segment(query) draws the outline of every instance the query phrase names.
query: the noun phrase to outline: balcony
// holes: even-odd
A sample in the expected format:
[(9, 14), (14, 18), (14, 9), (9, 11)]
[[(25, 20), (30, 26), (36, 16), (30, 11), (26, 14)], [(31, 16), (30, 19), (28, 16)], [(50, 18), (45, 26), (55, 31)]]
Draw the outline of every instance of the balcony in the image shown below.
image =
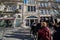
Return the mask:
[(17, 9), (16, 8), (15, 12), (18, 13), (23, 12), (21, 10)]
[(5, 6), (4, 5), (0, 5), (0, 11), (4, 11)]

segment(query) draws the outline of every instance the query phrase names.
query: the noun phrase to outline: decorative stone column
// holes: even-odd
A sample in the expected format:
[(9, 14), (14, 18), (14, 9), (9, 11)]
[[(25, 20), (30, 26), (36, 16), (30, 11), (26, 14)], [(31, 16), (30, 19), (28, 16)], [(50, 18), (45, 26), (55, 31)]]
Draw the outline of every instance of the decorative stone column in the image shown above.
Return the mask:
[(15, 29), (16, 25), (15, 27), (16, 24), (16, 19), (15, 18), (13, 25)]
[(22, 26), (24, 28), (26, 28), (26, 22), (24, 18)]
[(40, 15), (38, 18), (38, 23), (40, 23)]

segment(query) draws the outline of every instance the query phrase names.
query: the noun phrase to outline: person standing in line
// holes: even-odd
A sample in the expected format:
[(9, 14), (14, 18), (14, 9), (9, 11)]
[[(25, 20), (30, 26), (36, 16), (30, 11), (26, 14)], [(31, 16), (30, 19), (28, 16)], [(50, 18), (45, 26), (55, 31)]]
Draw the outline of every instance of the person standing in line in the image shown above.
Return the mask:
[(57, 23), (54, 22), (53, 25), (54, 30), (56, 31), (57, 29)]
[(48, 27), (46, 22), (41, 22), (41, 27), (38, 31), (38, 40), (51, 40), (51, 33), (49, 28)]
[(53, 35), (53, 40), (60, 40), (60, 22), (59, 22), (56, 27), (55, 33)]
[(36, 27), (37, 23), (32, 23), (31, 27), (31, 31), (34, 36), (36, 33)]

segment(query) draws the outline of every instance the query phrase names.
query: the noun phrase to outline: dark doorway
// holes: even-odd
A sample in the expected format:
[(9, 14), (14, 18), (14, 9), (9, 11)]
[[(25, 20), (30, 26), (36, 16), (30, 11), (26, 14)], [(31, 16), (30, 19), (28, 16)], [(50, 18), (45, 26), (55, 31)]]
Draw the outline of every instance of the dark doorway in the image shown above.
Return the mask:
[(34, 21), (32, 18), (30, 21), (30, 27)]
[(12, 25), (12, 24), (10, 20), (5, 20), (5, 26), (7, 27), (11, 27)]

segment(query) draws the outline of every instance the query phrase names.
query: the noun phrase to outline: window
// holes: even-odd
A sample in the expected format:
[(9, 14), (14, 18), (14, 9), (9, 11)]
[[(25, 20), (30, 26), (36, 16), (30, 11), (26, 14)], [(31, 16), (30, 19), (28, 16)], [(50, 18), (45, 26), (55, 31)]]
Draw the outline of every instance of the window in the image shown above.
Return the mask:
[(48, 11), (50, 15), (50, 10), (48, 10)]
[(51, 7), (54, 7), (54, 3), (51, 2)]
[(44, 7), (44, 3), (42, 3), (41, 6)]
[(41, 14), (50, 14), (50, 10), (42, 9), (39, 11)]
[(19, 9), (21, 9), (21, 5), (19, 5)]
[(35, 4), (35, 0), (28, 0), (28, 4)]
[(44, 0), (40, 0), (38, 1), (42, 1)]
[(33, 6), (31, 6), (31, 11), (34, 11)]
[(28, 10), (29, 12), (31, 8), (29, 7), (31, 6), (28, 6)]
[(18, 15), (18, 18), (20, 18), (20, 15)]
[(41, 10), (39, 10), (40, 15), (41, 14)]
[(36, 6), (28, 6), (28, 11), (31, 12), (36, 12)]
[(43, 14), (43, 10), (41, 10), (41, 14)]
[(40, 3), (40, 7), (42, 7), (42, 3)]
[(49, 10), (46, 10), (47, 14), (49, 14)]
[(43, 8), (43, 13), (45, 14), (49, 14), (49, 10), (44, 10)]
[(50, 14), (54, 14), (53, 9), (50, 9)]
[(44, 1), (48, 1), (50, 0), (46, 0)]
[(48, 7), (48, 3), (46, 1), (45, 3), (41, 3), (39, 4), (41, 8), (42, 7)]
[(40, 3), (40, 7), (45, 7), (45, 4), (44, 3)]
[(48, 4), (49, 8), (51, 5), (51, 3), (49, 1)]
[(36, 11), (36, 7), (34, 5), (34, 11)]
[(3, 15), (2, 13), (0, 16), (3, 17), (5, 16)]
[(16, 6), (14, 4), (12, 7), (12, 10), (16, 10)]
[(41, 1), (50, 1), (48, 0), (38, 0)]
[(46, 14), (46, 10), (43, 9), (43, 14)]
[(50, 0), (53, 1), (55, 0)]
[(45, 3), (45, 7), (48, 7), (48, 3)]
[(16, 23), (15, 26), (18, 27), (20, 26), (21, 22), (21, 20), (20, 19), (16, 19)]
[(8, 5), (7, 10), (9, 11), (11, 11), (14, 10), (12, 11), (16, 10), (16, 6), (14, 5)]

